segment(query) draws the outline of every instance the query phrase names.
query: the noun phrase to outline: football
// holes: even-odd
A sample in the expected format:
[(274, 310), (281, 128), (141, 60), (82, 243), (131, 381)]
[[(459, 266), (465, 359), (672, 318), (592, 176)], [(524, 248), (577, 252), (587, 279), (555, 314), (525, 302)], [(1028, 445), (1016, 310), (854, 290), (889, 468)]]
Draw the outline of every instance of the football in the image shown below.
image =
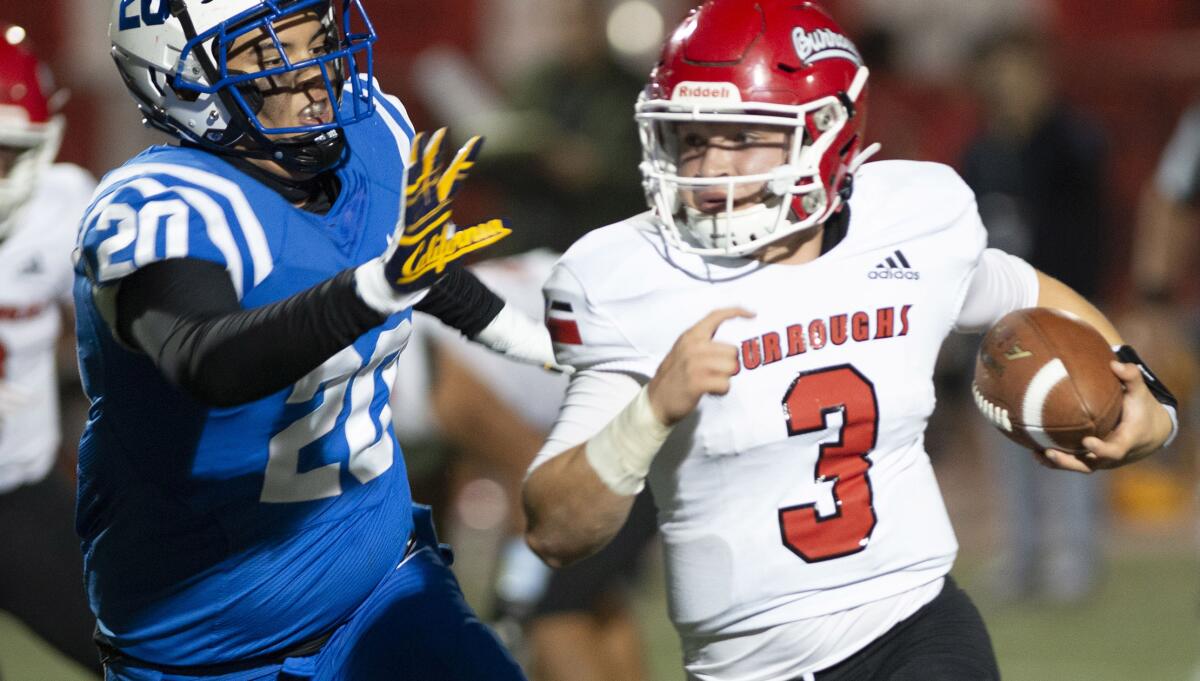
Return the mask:
[(1124, 392), (1120, 382), (1108, 364), (1116, 357), (1109, 345), (1097, 330), (1079, 318), (1061, 311), (1044, 308), (1029, 308), (1012, 312), (1002, 318), (983, 337), (977, 357), (972, 390), (976, 403), (985, 416), (1009, 438), (1024, 446), (1038, 451), (1050, 448), (1077, 453), (1087, 451), (1080, 442), (1087, 436), (1105, 437), (1120, 419)]

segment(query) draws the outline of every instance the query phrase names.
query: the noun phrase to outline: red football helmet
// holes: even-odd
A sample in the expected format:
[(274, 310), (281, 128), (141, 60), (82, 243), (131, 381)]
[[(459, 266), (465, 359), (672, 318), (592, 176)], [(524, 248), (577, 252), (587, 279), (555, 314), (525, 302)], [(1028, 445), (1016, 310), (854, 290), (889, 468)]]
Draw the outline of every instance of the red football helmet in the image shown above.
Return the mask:
[(31, 196), (41, 171), (52, 162), (57, 153), (62, 136), (62, 118), (54, 114), (53, 91), (48, 71), (29, 50), (25, 41), (26, 33), (21, 27), (0, 25), (0, 151), (15, 152), (15, 158), (7, 173), (0, 177), (0, 238), (12, 229), (13, 215)]
[[(689, 15), (670, 37), (636, 108), (644, 154), (642, 169), (648, 200), (660, 219), (665, 236), (681, 250), (702, 255), (744, 255), (778, 239), (824, 222), (839, 209), (851, 190), (853, 172), (879, 147), (875, 144), (860, 153), (865, 112), (867, 70), (852, 42), (826, 12), (812, 3), (794, 0), (710, 0)], [(765, 174), (700, 178), (679, 176), (675, 124), (687, 121), (779, 126), (790, 132), (791, 148), (786, 163)], [(727, 186), (728, 210), (713, 215), (683, 205), (679, 189), (694, 190), (715, 186)], [(765, 184), (768, 200), (753, 207), (733, 210), (733, 196), (738, 183)], [(679, 229), (681, 216), (687, 231)]]

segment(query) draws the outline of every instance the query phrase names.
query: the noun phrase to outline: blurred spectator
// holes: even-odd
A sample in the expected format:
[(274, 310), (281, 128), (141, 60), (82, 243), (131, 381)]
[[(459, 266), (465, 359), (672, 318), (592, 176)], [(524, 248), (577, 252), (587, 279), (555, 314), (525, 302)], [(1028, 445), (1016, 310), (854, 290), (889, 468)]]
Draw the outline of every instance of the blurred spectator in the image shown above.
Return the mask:
[[(444, 523), (456, 547), (496, 548), (496, 543), (470, 541), (461, 534), (486, 527), (498, 529), (501, 535), (492, 609), (498, 621), (496, 628), (523, 661), (535, 681), (641, 681), (647, 678), (640, 638), (625, 592), (636, 575), (649, 541), (656, 535), (654, 508), (648, 492), (642, 496), (624, 529), (603, 551), (572, 566), (552, 572), (525, 544), (519, 489), (526, 470), (553, 423), (566, 388), (567, 378), (477, 350), (456, 332), (418, 314), (411, 345), (401, 357), (401, 374), (407, 376), (394, 400), (398, 437), (405, 447), (406, 461), (429, 454), (431, 441), (441, 441), (450, 450), (440, 465), (469, 471), (466, 475), (450, 474), (452, 480), (479, 474), (500, 484), (509, 503), (507, 521), (479, 519), (499, 509), (463, 507), (471, 502), (464, 483), (455, 502), (440, 504), (441, 508), (460, 510)], [(482, 281), (527, 314), (541, 315), (543, 303), (541, 287), (559, 256), (554, 251), (539, 249), (515, 256), (490, 260), (473, 268)], [(489, 562), (485, 556), (472, 555), (471, 566)], [(427, 462), (412, 469), (431, 468)]]
[(901, 55), (912, 46), (892, 26), (876, 25), (864, 29), (856, 41), (865, 64), (870, 68), (870, 101), (866, 121), (867, 128), (866, 139), (880, 143), (882, 148), (875, 160), (894, 159), (933, 161), (953, 165), (959, 160), (964, 148), (976, 132), (976, 107), (970, 92), (961, 81), (932, 81), (905, 71), (901, 64)]
[[(1181, 414), (1186, 413), (1200, 370), (1196, 354), (1197, 325), (1194, 286), (1190, 291), (1183, 286), (1192, 281), (1191, 274), (1197, 248), (1196, 232), (1200, 225), (1200, 99), (1196, 99), (1182, 114), (1174, 132), (1163, 152), (1155, 175), (1143, 190), (1133, 254), (1133, 272), (1138, 301), (1130, 315), (1133, 325), (1126, 324), (1127, 328), (1149, 330), (1143, 339), (1130, 340), (1146, 347), (1147, 357), (1158, 356), (1164, 359), (1163, 381), (1174, 381), (1181, 401)], [(1179, 485), (1180, 476), (1162, 475), (1155, 496), (1159, 499), (1174, 497), (1182, 501), (1190, 496)], [(1126, 494), (1133, 497), (1133, 507), (1146, 509), (1145, 494)], [(1194, 677), (1200, 680), (1200, 661), (1196, 662)], [(1162, 506), (1159, 501), (1151, 506)]]
[[(1200, 377), (1196, 340), (1200, 335), (1200, 315), (1191, 273), (1197, 250), (1197, 231), (1200, 227), (1200, 98), (1183, 111), (1173, 134), (1162, 153), (1155, 175), (1142, 188), (1132, 259), (1135, 302), (1123, 312), (1123, 328), (1129, 329), (1128, 341), (1157, 366), (1162, 366), (1159, 377), (1173, 385), (1181, 405), (1181, 414), (1189, 414), (1193, 392)], [(1180, 456), (1193, 440), (1186, 439), (1171, 449), (1172, 456), (1162, 457), (1136, 476), (1119, 479), (1115, 490), (1118, 509), (1133, 517), (1156, 521), (1176, 517), (1186, 506), (1190, 494), (1179, 469), (1186, 470), (1194, 463)]]
[(86, 171), (69, 164), (53, 164), (62, 138), (63, 120), (57, 113), (55, 91), (43, 68), (26, 46), (24, 30), (0, 24), (0, 535), (9, 549), (0, 560), (0, 607), (16, 616), (47, 642), (82, 666), (100, 672), (99, 655), (90, 638), (95, 622), (85, 597), (78, 540), (74, 530), (74, 497), (72, 481), (54, 464), (61, 440), (55, 355), (65, 309), (69, 309), (72, 277), (71, 257), (76, 225), (88, 203), (94, 182)]
[(1155, 175), (1143, 190), (1134, 251), (1133, 272), (1135, 285), (1140, 301), (1158, 305), (1177, 303), (1196, 291), (1182, 290), (1182, 285), (1191, 279), (1185, 275), (1195, 256), (1195, 232), (1200, 223), (1200, 98), (1183, 113), (1171, 138), (1163, 152)]
[[(633, 74), (613, 56), (606, 38), (607, 1), (568, 0), (559, 7), (563, 14), (563, 52), (532, 68), (513, 88), (510, 106), (530, 119), (523, 130), (535, 131), (519, 144), (496, 145), (484, 157), (510, 200), (506, 213), (519, 227), (511, 241), (520, 240), (524, 249), (545, 245), (561, 252), (586, 231), (621, 219), (646, 206), (638, 168), (641, 153), (632, 111), (644, 81), (643, 74)], [(501, 145), (512, 152), (498, 159), (494, 153)]]
[(897, 68), (910, 76), (925, 81), (949, 82), (957, 78), (963, 66), (968, 65), (974, 46), (987, 36), (1019, 26), (1040, 25), (1053, 10), (1053, 3), (1042, 0), (989, 0), (985, 2), (964, 2), (960, 0), (852, 0), (851, 4), (863, 24), (888, 26), (906, 48), (897, 55)]
[(870, 69), (870, 109), (867, 116), (867, 139), (881, 144), (882, 148), (878, 158), (931, 160), (926, 152), (923, 133), (931, 121), (921, 107), (915, 81), (896, 71), (896, 58), (899, 47), (896, 34), (887, 26), (874, 26), (862, 32), (855, 40), (864, 62)]
[[(962, 176), (976, 192), (980, 213), (989, 233), (989, 244), (1025, 258), (1032, 266), (1057, 278), (1092, 300), (1098, 299), (1106, 240), (1104, 175), (1106, 145), (1101, 131), (1058, 96), (1042, 38), (1034, 33), (1017, 31), (998, 35), (980, 44), (972, 79), (984, 109), (985, 128), (969, 146), (962, 164)], [(1086, 476), (1047, 473), (1024, 451), (989, 426), (981, 425), (985, 443), (998, 470), (1006, 528), (996, 587), (1002, 596), (1015, 598), (1035, 596), (1068, 603), (1087, 596), (1096, 583), (1100, 557), (1097, 542), (1099, 480)]]

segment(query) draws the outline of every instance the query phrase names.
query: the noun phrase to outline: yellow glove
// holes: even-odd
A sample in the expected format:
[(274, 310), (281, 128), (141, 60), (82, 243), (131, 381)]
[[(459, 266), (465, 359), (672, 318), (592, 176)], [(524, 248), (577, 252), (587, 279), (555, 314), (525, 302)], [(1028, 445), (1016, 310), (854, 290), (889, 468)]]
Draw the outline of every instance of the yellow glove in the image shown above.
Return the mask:
[(468, 176), (483, 145), (483, 138), (475, 135), (466, 142), (448, 165), (444, 164), (441, 152), (447, 129), (441, 128), (431, 134), (419, 133), (413, 139), (409, 165), (409, 176), (405, 196), (406, 205), (404, 222), (398, 226), (384, 259), (384, 271), (390, 285), (399, 293), (411, 293), (431, 286), (444, 271), (447, 265), (468, 254), (495, 243), (512, 233), (505, 220), (495, 218), (467, 228), (457, 228), (452, 220), (452, 198)]

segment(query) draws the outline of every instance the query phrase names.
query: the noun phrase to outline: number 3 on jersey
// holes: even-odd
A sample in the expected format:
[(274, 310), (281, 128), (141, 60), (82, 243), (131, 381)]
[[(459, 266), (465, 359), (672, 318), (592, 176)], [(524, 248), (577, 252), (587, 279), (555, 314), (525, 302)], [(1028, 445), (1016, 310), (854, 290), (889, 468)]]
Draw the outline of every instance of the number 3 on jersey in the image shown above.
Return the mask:
[(813, 476), (818, 488), (827, 490), (826, 500), (786, 507), (778, 511), (783, 544), (808, 563), (848, 556), (865, 549), (876, 524), (872, 491), (868, 476), (872, 463), (867, 457), (876, 444), (878, 425), (878, 406), (873, 384), (850, 365), (839, 365), (800, 374), (785, 393), (783, 400), (789, 434), (793, 436), (829, 429), (840, 419), (836, 440), (821, 443)]

